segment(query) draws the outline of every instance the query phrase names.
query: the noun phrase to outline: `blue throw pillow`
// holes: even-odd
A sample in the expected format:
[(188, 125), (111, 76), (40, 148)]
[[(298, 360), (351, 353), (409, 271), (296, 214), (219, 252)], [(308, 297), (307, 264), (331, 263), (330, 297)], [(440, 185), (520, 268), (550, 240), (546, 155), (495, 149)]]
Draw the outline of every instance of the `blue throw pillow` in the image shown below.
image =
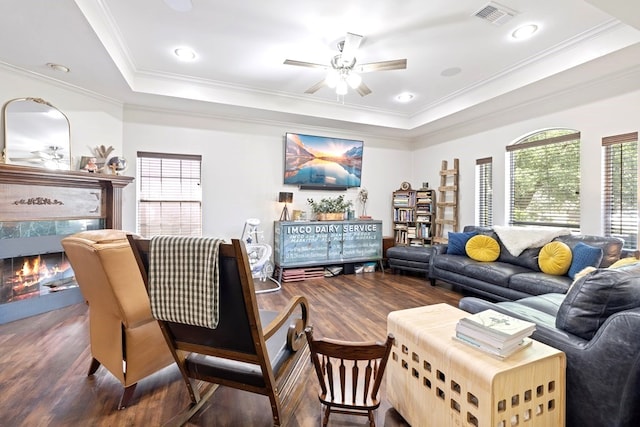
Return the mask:
[(462, 255), (466, 255), (465, 247), (468, 240), (479, 233), (476, 231), (469, 232), (448, 232), (448, 241), (447, 254)]
[(590, 266), (595, 267), (599, 266), (603, 257), (603, 251), (601, 248), (595, 247), (579, 242), (578, 242), (572, 250), (572, 261), (568, 273), (569, 277), (574, 278), (574, 276), (585, 268)]

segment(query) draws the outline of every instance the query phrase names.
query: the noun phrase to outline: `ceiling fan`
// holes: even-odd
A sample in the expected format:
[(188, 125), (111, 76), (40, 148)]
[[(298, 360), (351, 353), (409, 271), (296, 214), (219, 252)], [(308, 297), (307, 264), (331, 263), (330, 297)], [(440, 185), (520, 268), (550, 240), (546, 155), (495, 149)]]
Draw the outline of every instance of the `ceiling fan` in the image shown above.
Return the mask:
[(338, 95), (345, 95), (350, 87), (357, 91), (361, 96), (365, 96), (371, 93), (371, 89), (363, 83), (360, 74), (375, 71), (379, 71), (401, 69), (406, 69), (407, 59), (403, 59), (375, 62), (362, 64), (358, 64), (356, 56), (357, 51), (362, 41), (363, 36), (351, 33), (347, 33), (345, 39), (338, 43), (338, 47), (339, 53), (333, 57), (328, 65), (319, 64), (287, 59), (283, 64), (314, 68), (321, 68), (329, 71), (324, 79), (307, 89), (305, 93), (312, 94), (316, 92), (322, 87), (327, 86), (331, 88), (335, 88)]

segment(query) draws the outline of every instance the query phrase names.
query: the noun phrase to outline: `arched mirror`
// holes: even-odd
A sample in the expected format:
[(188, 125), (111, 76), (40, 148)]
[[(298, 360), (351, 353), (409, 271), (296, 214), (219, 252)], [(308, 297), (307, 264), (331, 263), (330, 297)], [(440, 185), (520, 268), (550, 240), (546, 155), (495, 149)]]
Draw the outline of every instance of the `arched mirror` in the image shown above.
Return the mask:
[(9, 101), (4, 106), (5, 145), (3, 155), (5, 163), (27, 166), (64, 170), (70, 170), (70, 128), (68, 119), (61, 111), (42, 99), (38, 98), (23, 98)]

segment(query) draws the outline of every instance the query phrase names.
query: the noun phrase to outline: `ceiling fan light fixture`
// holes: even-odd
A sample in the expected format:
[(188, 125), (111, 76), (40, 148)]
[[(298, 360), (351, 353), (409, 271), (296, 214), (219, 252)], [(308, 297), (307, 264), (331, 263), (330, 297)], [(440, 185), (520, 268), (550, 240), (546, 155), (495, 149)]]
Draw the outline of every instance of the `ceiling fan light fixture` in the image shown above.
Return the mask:
[(340, 79), (337, 84), (336, 87), (336, 94), (339, 95), (346, 95), (348, 91), (348, 87), (347, 83), (344, 79)]
[(325, 79), (325, 82), (328, 87), (333, 89), (337, 86), (339, 79), (340, 81), (340, 76), (337, 70), (335, 69), (330, 69)]
[(346, 77), (346, 81), (351, 88), (355, 89), (360, 85), (362, 81), (362, 77), (358, 74), (354, 72), (350, 72)]

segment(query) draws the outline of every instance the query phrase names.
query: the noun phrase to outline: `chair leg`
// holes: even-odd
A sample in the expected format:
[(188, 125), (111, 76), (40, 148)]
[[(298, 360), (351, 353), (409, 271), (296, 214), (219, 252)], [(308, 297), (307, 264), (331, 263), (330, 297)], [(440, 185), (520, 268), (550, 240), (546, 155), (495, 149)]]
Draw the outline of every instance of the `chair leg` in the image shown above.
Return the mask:
[(375, 427), (375, 420), (374, 411), (370, 410), (368, 412), (369, 426), (371, 427)]
[(90, 376), (94, 374), (100, 366), (101, 364), (97, 359), (93, 358), (92, 359), (89, 370), (87, 376)]
[(137, 383), (129, 386), (125, 387), (122, 395), (118, 405), (118, 410), (124, 409), (128, 404), (130, 400), (134, 393)]
[(330, 412), (331, 410), (330, 406), (326, 405), (327, 406), (324, 406), (322, 425), (323, 427), (327, 427), (329, 419)]
[(282, 412), (278, 397), (272, 392), (268, 395), (270, 402), (272, 411), (273, 421), (273, 426), (280, 426), (282, 422), (281, 416)]

